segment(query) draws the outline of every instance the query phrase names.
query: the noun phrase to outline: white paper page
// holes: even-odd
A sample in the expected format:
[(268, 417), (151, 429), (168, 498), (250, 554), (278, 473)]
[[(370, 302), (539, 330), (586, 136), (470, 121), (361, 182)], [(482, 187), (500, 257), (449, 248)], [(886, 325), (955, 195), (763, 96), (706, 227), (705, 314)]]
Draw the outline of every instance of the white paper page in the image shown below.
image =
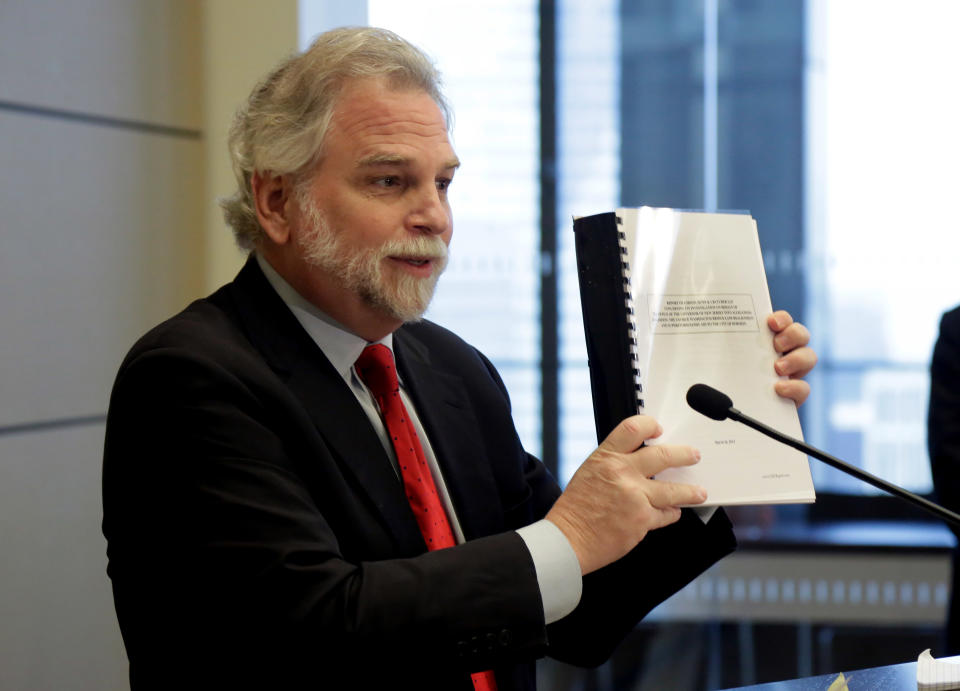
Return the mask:
[(707, 384), (729, 395), (738, 410), (798, 439), (802, 436), (795, 404), (776, 395), (773, 388), (777, 377), (773, 364), (778, 357), (765, 319), (772, 311), (754, 219), (744, 214), (709, 214), (644, 207), (618, 210), (627, 246), (638, 343), (638, 365), (643, 388), (644, 412), (660, 420), (665, 432), (655, 443), (683, 443), (699, 448), (703, 459), (695, 467), (671, 469), (659, 475), (662, 479), (703, 485), (708, 491), (707, 506), (758, 503), (799, 503), (815, 501), (807, 456), (733, 420), (714, 421), (692, 410), (685, 401), (687, 389), (695, 383)]

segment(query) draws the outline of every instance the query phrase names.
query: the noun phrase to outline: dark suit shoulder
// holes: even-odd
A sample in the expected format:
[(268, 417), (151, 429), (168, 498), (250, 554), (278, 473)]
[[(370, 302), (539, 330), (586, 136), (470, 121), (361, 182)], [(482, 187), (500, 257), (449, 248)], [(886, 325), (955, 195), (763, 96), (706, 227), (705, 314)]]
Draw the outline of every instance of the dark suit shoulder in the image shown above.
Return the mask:
[(957, 362), (957, 357), (960, 352), (960, 306), (943, 314), (941, 318), (938, 336), (934, 347), (931, 365), (931, 373), (934, 385), (947, 385), (954, 388), (960, 379), (960, 366)]
[(131, 355), (156, 348), (173, 347), (210, 347), (216, 342), (226, 337), (236, 338), (238, 331), (236, 322), (223, 307), (222, 300), (223, 287), (217, 293), (194, 301), (178, 313), (153, 326), (136, 341), (129, 351)]
[(940, 325), (940, 338), (948, 338), (952, 340), (960, 340), (960, 305), (944, 313), (941, 318)]
[(959, 305), (945, 312), (943, 316), (943, 319), (955, 324), (960, 324), (960, 305)]
[(453, 332), (446, 328), (429, 320), (424, 319), (419, 321), (405, 324), (396, 332), (396, 336), (402, 339), (413, 340), (435, 350), (436, 354), (440, 355), (448, 353), (457, 358), (466, 352), (478, 353), (475, 348)]
[(404, 324), (394, 335), (395, 342), (402, 349), (406, 349), (431, 366), (443, 370), (454, 371), (466, 376), (470, 374), (479, 375), (490, 380), (506, 395), (506, 390), (498, 373), (487, 357), (478, 349), (448, 329), (428, 320), (422, 320), (418, 322)]
[(209, 296), (194, 301), (180, 312), (152, 328), (133, 345), (120, 368), (120, 376), (136, 362), (172, 358), (195, 362), (225, 372), (229, 371), (243, 378), (274, 372), (283, 373), (288, 370), (290, 357), (316, 357), (319, 351), (288, 308), (268, 284), (254, 262), (248, 262), (234, 281), (222, 287)]
[(935, 491), (938, 501), (955, 510), (960, 506), (960, 411), (960, 308), (955, 308), (945, 313), (941, 318), (939, 334), (934, 347), (930, 364), (930, 390), (927, 417), (927, 442)]

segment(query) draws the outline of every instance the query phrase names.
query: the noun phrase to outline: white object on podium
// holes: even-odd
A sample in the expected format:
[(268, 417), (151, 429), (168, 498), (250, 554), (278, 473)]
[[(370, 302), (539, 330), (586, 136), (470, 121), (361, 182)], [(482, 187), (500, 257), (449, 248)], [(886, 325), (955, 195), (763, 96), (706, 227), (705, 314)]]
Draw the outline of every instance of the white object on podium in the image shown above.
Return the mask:
[(918, 656), (917, 671), (917, 683), (919, 691), (948, 691), (960, 688), (960, 658), (949, 658), (950, 662), (944, 659), (938, 660), (930, 654), (930, 649), (926, 649)]

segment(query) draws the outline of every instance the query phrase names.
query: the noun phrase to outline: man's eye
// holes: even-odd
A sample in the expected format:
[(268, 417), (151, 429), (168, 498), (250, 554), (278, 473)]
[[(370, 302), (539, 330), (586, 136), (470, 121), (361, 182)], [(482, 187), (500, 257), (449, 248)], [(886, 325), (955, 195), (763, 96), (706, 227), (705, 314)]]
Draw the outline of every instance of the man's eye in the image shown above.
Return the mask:
[(446, 192), (450, 185), (452, 181), (451, 179), (438, 179), (436, 182), (436, 186), (438, 190), (442, 192)]
[(382, 187), (396, 187), (399, 183), (399, 178), (394, 176), (387, 176), (376, 179), (375, 182), (376, 184)]

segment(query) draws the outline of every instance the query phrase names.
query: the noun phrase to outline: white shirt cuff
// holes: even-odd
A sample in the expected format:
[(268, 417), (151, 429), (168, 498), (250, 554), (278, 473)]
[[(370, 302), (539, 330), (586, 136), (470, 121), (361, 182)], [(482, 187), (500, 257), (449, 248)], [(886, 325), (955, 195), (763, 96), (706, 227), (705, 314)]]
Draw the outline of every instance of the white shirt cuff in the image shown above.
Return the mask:
[(516, 531), (524, 541), (531, 555), (540, 591), (544, 612), (545, 623), (549, 624), (559, 620), (574, 610), (579, 602), (582, 592), (582, 578), (580, 565), (572, 546), (559, 528), (549, 520), (543, 519)]

